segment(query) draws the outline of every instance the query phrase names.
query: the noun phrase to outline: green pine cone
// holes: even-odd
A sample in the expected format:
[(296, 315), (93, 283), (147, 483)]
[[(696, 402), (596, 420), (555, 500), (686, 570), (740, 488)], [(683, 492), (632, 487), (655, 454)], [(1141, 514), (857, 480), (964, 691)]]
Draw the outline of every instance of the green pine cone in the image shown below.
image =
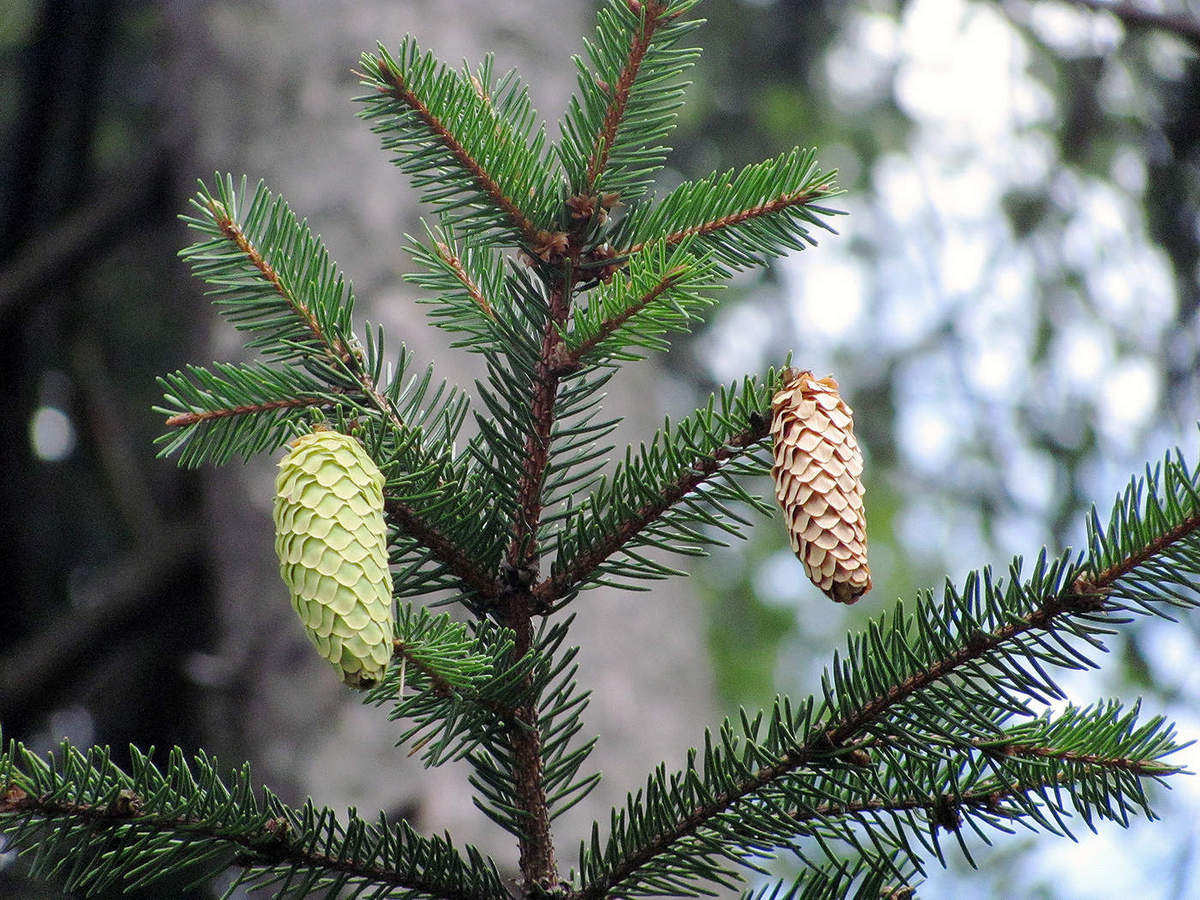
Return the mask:
[(392, 654), (394, 623), (391, 577), (389, 573), (382, 473), (354, 437), (331, 431), (318, 431), (292, 440), (290, 452), (280, 461), (274, 505), (275, 541), (282, 579), (288, 585), (293, 605), (317, 651), (337, 668), (344, 683), (365, 688), (382, 678)]

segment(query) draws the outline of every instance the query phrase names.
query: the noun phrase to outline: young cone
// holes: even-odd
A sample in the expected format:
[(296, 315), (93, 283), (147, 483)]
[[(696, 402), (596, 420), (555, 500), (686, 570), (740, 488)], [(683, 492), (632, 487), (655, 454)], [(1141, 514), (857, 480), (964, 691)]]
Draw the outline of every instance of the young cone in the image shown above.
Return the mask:
[(837, 382), (831, 377), (816, 379), (811, 371), (801, 371), (790, 376), (772, 399), (773, 474), (777, 498), (788, 524), (792, 548), (812, 581), (835, 602), (854, 603), (872, 587), (867, 560), (861, 453), (854, 435), (852, 413), (839, 394)]
[(388, 569), (387, 534), (383, 511), (383, 475), (355, 438), (333, 431), (319, 431), (296, 438), (279, 465), (274, 505), (275, 543), (281, 574), (308, 635), (320, 654), (334, 665), (345, 683), (358, 687), (368, 687), (383, 676), (391, 656), (394, 625), (391, 576)]

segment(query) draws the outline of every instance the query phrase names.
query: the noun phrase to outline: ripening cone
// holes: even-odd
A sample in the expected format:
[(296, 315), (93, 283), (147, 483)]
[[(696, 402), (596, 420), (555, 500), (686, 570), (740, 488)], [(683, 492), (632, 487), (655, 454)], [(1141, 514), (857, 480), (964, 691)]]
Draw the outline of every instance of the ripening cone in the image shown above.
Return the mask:
[(831, 377), (816, 379), (810, 370), (794, 374), (773, 397), (771, 429), (774, 459), (772, 471), (778, 501), (784, 513), (792, 548), (812, 582), (836, 602), (852, 604), (872, 587), (867, 558), (862, 476), (863, 458), (854, 435), (852, 413), (839, 394), (837, 382)]
[(354, 437), (331, 431), (318, 431), (293, 440), (288, 454), (280, 461), (274, 502), (275, 542), (282, 578), (289, 588), (293, 605), (317, 651), (334, 665), (345, 683), (364, 688), (381, 679), (391, 658), (394, 620), (385, 523), (382, 474)]

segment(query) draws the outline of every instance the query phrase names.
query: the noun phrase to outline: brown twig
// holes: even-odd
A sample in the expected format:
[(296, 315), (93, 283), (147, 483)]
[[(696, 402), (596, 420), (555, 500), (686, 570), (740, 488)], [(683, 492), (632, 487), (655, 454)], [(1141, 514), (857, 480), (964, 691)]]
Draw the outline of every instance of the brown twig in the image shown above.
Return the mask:
[(1052, 759), (1075, 765), (1087, 765), (1127, 771), (1140, 776), (1155, 777), (1182, 771), (1180, 767), (1167, 765), (1155, 760), (1140, 760), (1123, 757), (1111, 757), (1094, 754), (1086, 754), (1050, 747), (1018, 743), (1009, 743), (999, 746), (992, 745), (982, 748), (991, 754), (1021, 758)]
[[(809, 808), (795, 810), (791, 816), (798, 821), (807, 821), (872, 812), (899, 812), (923, 809), (932, 815), (944, 815), (948, 809), (956, 812), (968, 809), (979, 809), (1000, 812), (999, 804), (1005, 799), (1042, 787), (1052, 787), (1071, 783), (1072, 779), (1069, 773), (1059, 772), (1052, 778), (1045, 778), (1027, 782), (992, 780), (983, 784), (980, 788), (960, 795), (916, 796), (905, 799), (869, 799), (857, 803), (837, 804), (828, 803)], [(1157, 761), (1118, 757), (1083, 756), (1041, 747), (1026, 747), (1027, 753), (1013, 754), (1062, 759), (1071, 763), (1124, 771), (1146, 777), (1156, 777), (1181, 771), (1178, 767), (1165, 766)]]
[(652, 501), (644, 505), (627, 518), (601, 541), (570, 561), (565, 567), (536, 585), (532, 593), (537, 602), (545, 607), (551, 606), (587, 578), (591, 572), (682, 499), (692, 493), (719, 471), (723, 465), (769, 435), (769, 421), (764, 420), (736, 435), (709, 457), (695, 460), (690, 468), (683, 472)]
[(277, 409), (324, 406), (329, 405), (330, 401), (326, 398), (314, 397), (298, 397), (255, 404), (249, 404), (213, 410), (182, 413), (168, 417), (165, 422), (167, 427), (186, 427), (218, 419), (271, 411)]
[(566, 368), (570, 368), (578, 364), (581, 359), (597, 345), (609, 337), (631, 318), (643, 310), (664, 293), (673, 287), (686, 275), (688, 270), (685, 266), (676, 266), (664, 273), (656, 284), (622, 312), (602, 324), (594, 336), (582, 342), (563, 357), (562, 365)]
[(495, 320), (495, 315), (491, 306), (479, 287), (472, 279), (459, 258), (448, 245), (438, 240), (435, 244), (438, 256), (453, 272), (474, 302), (489, 319)]
[[(609, 87), (610, 98), (600, 130), (593, 143), (593, 151), (586, 170), (586, 180), (582, 190), (583, 195), (594, 194), (596, 182), (604, 170), (619, 127), (623, 119), (631, 91), (642, 63), (652, 41), (654, 33), (663, 20), (662, 15), (667, 7), (667, 3), (650, 0), (641, 5), (644, 9), (643, 26), (638, 34), (633, 37), (626, 62), (615, 84)], [(630, 3), (631, 11), (640, 15), (642, 10)]]
[(448, 538), (432, 526), (406, 503), (393, 497), (385, 497), (385, 509), (388, 515), (404, 533), (415, 539), (420, 545), (428, 549), (468, 588), (485, 601), (496, 598), (497, 590), (495, 580), (482, 570), (464, 553), (456, 542)]
[(390, 67), (381, 56), (375, 60), (381, 77), (387, 84), (388, 88), (379, 88), (381, 92), (404, 104), (416, 114), (464, 169), (469, 172), (483, 193), (489, 196), (496, 205), (502, 209), (527, 243), (532, 244), (538, 229), (517, 203), (506, 194), (480, 161), (474, 158), (447, 127), (403, 81), (402, 77)]
[[(514, 659), (520, 659), (533, 650), (533, 616), (541, 609), (521, 575), (536, 568), (537, 535), (542, 511), (542, 488), (549, 459), (551, 433), (555, 419), (555, 402), (560, 380), (555, 362), (561, 354), (561, 327), (568, 317), (570, 288), (566, 283), (556, 286), (551, 294), (550, 315), (545, 327), (540, 358), (535, 371), (531, 404), (532, 428), (525, 445), (524, 462), (517, 498), (518, 513), (506, 557), (513, 582), (501, 597), (499, 620), (515, 632)], [(538, 727), (535, 698), (515, 710), (519, 724), (508, 729), (513, 755), (513, 774), (519, 803), (529, 826), (520, 832), (520, 866), (528, 891), (548, 891), (557, 883), (558, 877), (550, 825), (549, 803), (545, 791), (541, 735)], [(574, 244), (569, 249), (577, 254)]]
[[(832, 189), (832, 181), (815, 187), (783, 194), (767, 202), (674, 232), (661, 239), (668, 245), (675, 245), (689, 237), (708, 234), (722, 229), (737, 225), (760, 216), (776, 213), (794, 206), (802, 206), (828, 195)], [(641, 251), (650, 242), (642, 242), (621, 251), (619, 255), (628, 256)]]
[(231, 218), (223, 204), (215, 200), (208, 200), (207, 207), (221, 233), (234, 244), (296, 314), (307, 329), (324, 349), (331, 362), (348, 364), (355, 356), (340, 339), (332, 338), (324, 332), (314, 313), (292, 293), (277, 271), (263, 256), (238, 223)]

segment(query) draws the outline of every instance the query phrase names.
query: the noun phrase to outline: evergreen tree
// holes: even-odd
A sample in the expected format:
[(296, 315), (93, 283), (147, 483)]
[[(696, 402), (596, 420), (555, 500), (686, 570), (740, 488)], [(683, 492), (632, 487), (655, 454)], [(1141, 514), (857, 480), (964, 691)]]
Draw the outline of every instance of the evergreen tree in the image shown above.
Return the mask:
[[(168, 427), (161, 450), (188, 467), (292, 447), (280, 476), (275, 525), (284, 578), (314, 642), (429, 766), (465, 759), (480, 810), (516, 839), (521, 894), (582, 898), (692, 895), (740, 886), (754, 872), (769, 879), (750, 898), (903, 896), (952, 842), (970, 859), (969, 832), (985, 842), (1018, 826), (1064, 835), (1070, 818), (1121, 823), (1150, 810), (1148, 786), (1178, 772), (1173, 726), (1115, 702), (1065, 706), (1053, 670), (1094, 668), (1106, 634), (1135, 615), (1165, 616), (1195, 604), (1200, 560), (1200, 482), (1177, 453), (1133, 479), (1106, 519), (1092, 513), (1086, 549), (1015, 560), (1003, 576), (986, 569), (887, 609), (832, 656), (819, 695), (746, 712), (706, 734), (679, 772), (660, 767), (580, 843), (566, 869), (551, 823), (594, 788), (569, 608), (599, 583), (646, 590), (648, 581), (684, 574), (667, 562), (743, 534), (770, 506), (748, 492), (743, 478), (771, 468), (772, 399), (794, 383), (783, 368), (740, 380), (611, 464), (601, 389), (627, 363), (668, 348), (668, 336), (697, 322), (732, 273), (813, 244), (817, 229), (830, 230), (835, 182), (804, 149), (681, 185), (659, 199), (651, 192), (684, 87), (696, 0), (607, 0), (578, 66), (578, 90), (549, 144), (516, 74), (449, 69), (409, 40), (362, 56), (362, 113), (433, 209), (436, 220), (410, 246), (435, 324), (486, 361), (487, 375), (470, 397), (386, 350), (380, 328), (353, 329), (353, 290), (317, 239), (281, 198), (226, 175), (201, 188), (187, 222), (201, 237), (183, 254), (263, 362), (190, 367), (162, 378)], [(224, 774), (210, 756), (171, 750), (163, 766), (136, 748), (123, 769), (103, 749), (68, 746), (44, 760), (11, 740), (0, 759), (0, 827), (38, 873), (85, 895), (237, 872), (233, 882), (282, 896), (509, 897), (508, 863), (399, 823), (308, 805), (290, 809), (241, 769)], [(380, 613), (377, 578), (359, 576), (385, 543), (396, 608)], [(769, 866), (780, 855), (796, 862), (796, 879), (770, 883)], [(391, 663), (377, 675), (380, 626), (392, 628)], [(794, 470), (795, 480), (820, 492), (819, 478)]]

